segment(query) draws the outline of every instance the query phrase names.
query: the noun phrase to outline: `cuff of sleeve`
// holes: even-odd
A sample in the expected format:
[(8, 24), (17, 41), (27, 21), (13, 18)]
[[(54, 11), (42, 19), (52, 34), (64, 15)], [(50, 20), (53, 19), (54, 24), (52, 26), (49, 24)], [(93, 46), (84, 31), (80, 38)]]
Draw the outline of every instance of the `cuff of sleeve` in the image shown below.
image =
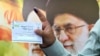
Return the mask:
[(66, 51), (61, 43), (56, 39), (56, 40), (51, 46), (47, 48), (43, 48), (42, 50), (44, 51), (47, 56), (71, 56), (68, 51)]

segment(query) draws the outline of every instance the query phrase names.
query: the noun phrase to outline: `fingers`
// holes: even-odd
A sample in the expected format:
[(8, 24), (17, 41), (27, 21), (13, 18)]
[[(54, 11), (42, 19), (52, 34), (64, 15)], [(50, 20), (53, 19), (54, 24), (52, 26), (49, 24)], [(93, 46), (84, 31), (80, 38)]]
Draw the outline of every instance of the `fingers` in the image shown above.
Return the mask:
[(47, 20), (46, 18), (41, 11), (37, 8), (35, 6), (34, 10), (37, 14), (42, 22), (48, 21)]

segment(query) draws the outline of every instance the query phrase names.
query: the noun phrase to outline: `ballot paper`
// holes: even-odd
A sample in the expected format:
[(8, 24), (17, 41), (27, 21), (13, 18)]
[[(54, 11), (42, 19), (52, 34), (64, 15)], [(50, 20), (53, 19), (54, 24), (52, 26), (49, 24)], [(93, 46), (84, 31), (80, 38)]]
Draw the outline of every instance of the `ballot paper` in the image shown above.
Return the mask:
[(38, 22), (13, 22), (12, 25), (12, 41), (15, 42), (19, 42), (32, 43), (37, 43), (42, 44), (42, 38), (34, 32), (36, 31), (34, 30), (38, 29), (42, 29), (42, 24)]
[(42, 40), (41, 36), (37, 35), (34, 31), (37, 29), (42, 29), (42, 24), (38, 16), (34, 11), (33, 9), (29, 14), (27, 18), (27, 21), (21, 22), (16, 21), (12, 22), (12, 41), (14, 42), (18, 42), (31, 43), (35, 43), (42, 44)]

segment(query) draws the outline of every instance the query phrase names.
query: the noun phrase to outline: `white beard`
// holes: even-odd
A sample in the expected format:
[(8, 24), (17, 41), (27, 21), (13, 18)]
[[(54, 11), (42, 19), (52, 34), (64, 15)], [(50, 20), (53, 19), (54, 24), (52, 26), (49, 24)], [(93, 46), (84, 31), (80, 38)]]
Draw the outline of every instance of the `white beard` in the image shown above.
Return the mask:
[[(73, 56), (77, 56), (78, 52), (80, 52), (83, 48), (84, 47), (86, 42), (88, 39), (89, 34), (89, 30), (88, 30), (87, 26), (84, 26), (82, 32), (78, 37), (77, 35), (77, 39), (73, 42), (69, 42), (72, 43), (73, 43), (73, 48), (66, 48), (66, 50), (70, 52), (72, 55)], [(65, 42), (65, 44), (66, 44), (66, 43)]]
[(83, 29), (82, 34), (80, 34), (76, 40), (74, 42), (74, 48), (76, 51), (76, 53), (80, 52), (84, 47), (86, 42), (87, 42), (89, 34), (88, 26), (84, 26)]

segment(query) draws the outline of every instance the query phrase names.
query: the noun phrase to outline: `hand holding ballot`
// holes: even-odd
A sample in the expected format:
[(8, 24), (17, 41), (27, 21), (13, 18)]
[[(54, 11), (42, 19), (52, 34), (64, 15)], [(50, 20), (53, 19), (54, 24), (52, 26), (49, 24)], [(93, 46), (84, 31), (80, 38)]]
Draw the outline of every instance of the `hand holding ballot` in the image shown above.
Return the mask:
[[(41, 45), (41, 47), (47, 47), (53, 44), (55, 40), (55, 38), (52, 28), (49, 23), (45, 16), (41, 11), (40, 9), (36, 8), (33, 9), (35, 10), (31, 12), (28, 17), (28, 18), (27, 22), (13, 22), (12, 27), (12, 38), (13, 42), (26, 42), (31, 43), (29, 42), (34, 43), (40, 43)], [(35, 11), (36, 14), (34, 14), (34, 11)], [(42, 38), (43, 40), (43, 45), (42, 42)], [(17, 25), (17, 29), (16, 27)], [(35, 19), (32, 19), (33, 18)]]

